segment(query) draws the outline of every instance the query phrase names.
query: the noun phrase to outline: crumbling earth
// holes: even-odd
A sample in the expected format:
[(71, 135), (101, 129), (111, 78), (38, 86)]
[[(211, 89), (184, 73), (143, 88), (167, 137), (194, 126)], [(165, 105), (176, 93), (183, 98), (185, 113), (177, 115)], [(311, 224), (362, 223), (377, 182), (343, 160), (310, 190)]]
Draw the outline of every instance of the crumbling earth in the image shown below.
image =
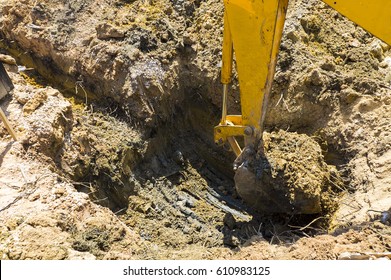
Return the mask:
[(235, 174), (235, 186), (240, 197), (250, 206), (262, 213), (308, 214), (327, 213), (333, 212), (336, 206), (335, 199), (339, 190), (344, 186), (335, 167), (326, 164), (319, 144), (313, 139), (304, 134), (291, 133), (281, 130), (265, 134), (256, 155), (251, 155), (250, 149), (245, 149), (246, 158), (238, 168)]
[[(1, 129), (0, 182), (0, 251), (2, 259), (303, 259), (362, 259), (390, 257), (391, 162), (390, 149), (391, 49), (319, 1), (291, 0), (266, 123), (266, 139), (306, 139), (310, 137), (318, 146), (316, 158), (324, 160), (341, 183), (320, 187), (325, 198), (320, 215), (266, 215), (255, 212), (241, 200), (234, 188), (232, 167), (233, 155), (213, 145), (212, 128), (218, 121), (221, 92), (219, 78), (222, 32), (222, 2), (217, 0), (171, 1), (127, 1), (119, 0), (45, 1), (0, 1), (1, 48), (8, 69), (16, 88), (0, 103), (18, 134), (18, 142), (13, 142), (5, 129)], [(239, 109), (238, 86), (235, 81), (231, 88), (229, 112), (235, 113)], [(271, 140), (270, 153), (282, 151)], [(304, 166), (304, 172), (309, 172), (313, 166)], [(328, 204), (331, 198), (336, 205)]]

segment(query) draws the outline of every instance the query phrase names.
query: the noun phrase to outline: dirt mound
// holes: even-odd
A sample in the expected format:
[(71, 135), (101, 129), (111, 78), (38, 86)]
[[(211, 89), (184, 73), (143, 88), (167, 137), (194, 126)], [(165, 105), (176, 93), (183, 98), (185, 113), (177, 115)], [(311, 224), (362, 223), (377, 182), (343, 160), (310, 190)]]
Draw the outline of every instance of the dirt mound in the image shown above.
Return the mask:
[(259, 211), (266, 213), (276, 213), (311, 214), (323, 212), (332, 212), (336, 205), (333, 201), (335, 200), (335, 189), (340, 188), (341, 182), (337, 170), (333, 167), (326, 164), (320, 147), (314, 140), (306, 135), (294, 133), (290, 133), (280, 130), (278, 132), (264, 133), (263, 141), (265, 157), (260, 153), (254, 158), (247, 159), (238, 169), (235, 175), (235, 185), (239, 195), (251, 206)]
[(20, 141), (12, 142), (6, 130), (2, 128), (0, 146), (1, 151), (0, 188), (0, 217), (1, 223), (0, 234), (1, 238), (0, 253), (2, 259), (79, 259), (114, 258), (129, 259), (134, 255), (132, 246), (138, 242), (137, 248), (142, 247), (139, 237), (121, 222), (108, 208), (99, 206), (90, 199), (88, 195), (77, 190), (78, 186), (55, 165), (66, 147), (66, 142), (72, 139), (74, 126), (72, 104), (62, 96), (60, 92), (50, 87), (39, 87), (31, 84), (29, 79), (25, 80), (22, 75), (13, 72), (8, 68), (15, 87), (11, 96), (2, 101), (2, 109), (6, 111)]

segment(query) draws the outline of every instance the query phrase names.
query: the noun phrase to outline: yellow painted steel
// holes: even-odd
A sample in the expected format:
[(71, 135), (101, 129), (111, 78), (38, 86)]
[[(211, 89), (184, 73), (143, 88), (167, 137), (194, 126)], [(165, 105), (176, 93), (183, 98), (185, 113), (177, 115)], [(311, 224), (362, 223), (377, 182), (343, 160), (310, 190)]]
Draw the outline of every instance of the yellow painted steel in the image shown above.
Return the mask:
[[(231, 81), (232, 72), (233, 56), (233, 44), (227, 16), (227, 12), (224, 15), (224, 29), (223, 36), (222, 61), (221, 78), (221, 82), (223, 85), (222, 109), (222, 116), (221, 120), (220, 125), (225, 125), (227, 122), (228, 95), (228, 90), (229, 90), (228, 86)], [(234, 144), (237, 146), (239, 145)]]
[[(279, 4), (289, 2), (285, 0), (224, 0), (227, 18), (233, 43), (233, 48), (235, 53), (241, 96), (242, 119), (243, 125), (252, 126), (259, 129), (260, 127), (262, 104), (265, 91), (267, 87), (267, 79), (271, 70), (272, 55), (277, 54), (280, 38), (276, 38), (276, 26)], [(277, 45), (277, 50), (272, 49)], [(273, 43), (278, 40), (278, 44)]]
[(391, 0), (336, 0), (332, 1), (328, 0), (321, 0), (363, 28), (388, 44), (391, 45)]
[[(278, 52), (288, 4), (288, 0), (224, 0), (225, 9), (224, 20), (224, 33), (221, 81), (224, 86), (222, 118), (220, 124), (215, 127), (215, 143), (220, 144), (229, 142), (236, 154), (240, 152), (240, 148), (234, 138), (236, 136), (244, 136), (246, 146), (262, 137), (263, 125), (275, 69)], [(350, 0), (321, 0), (385, 42), (391, 45), (391, 0), (374, 0), (370, 1)], [(233, 53), (235, 53), (240, 90), (241, 108), (241, 116), (235, 116), (227, 115), (228, 85), (231, 81)], [(249, 126), (251, 130), (246, 130)]]
[(225, 13), (224, 16), (224, 26), (223, 37), (222, 60), (221, 79), (221, 83), (224, 84), (229, 84), (231, 81), (232, 70), (233, 58), (233, 44), (231, 35), (231, 31), (229, 27), (229, 21), (228, 23), (227, 13)]
[[(276, 59), (281, 37), (287, 6), (288, 0), (224, 0), (225, 10), (224, 22), (225, 20), (223, 51), (222, 81), (223, 85), (229, 83), (231, 79), (233, 49), (235, 53), (237, 69), (239, 80), (242, 115), (240, 126), (250, 126), (257, 132), (261, 132), (262, 116), (262, 110), (265, 98), (269, 93), (274, 73)], [(222, 123), (215, 128), (219, 128), (219, 136), (223, 135), (224, 142), (230, 136), (237, 136), (232, 134), (234, 130), (230, 129), (226, 124), (224, 119), (225, 113), (223, 113)], [(245, 143), (253, 142), (256, 135), (246, 136), (242, 134), (245, 138)], [(226, 101), (225, 95), (223, 98), (223, 111), (225, 111)], [(216, 142), (221, 142), (219, 137), (215, 135)], [(236, 123), (231, 123), (234, 125), (240, 125)], [(231, 117), (227, 115), (227, 120)]]
[(220, 144), (224, 143), (230, 136), (240, 136), (244, 135), (244, 133), (246, 126), (235, 125), (231, 125), (227, 124), (229, 125), (220, 125), (215, 127), (215, 141), (219, 141), (221, 139)]

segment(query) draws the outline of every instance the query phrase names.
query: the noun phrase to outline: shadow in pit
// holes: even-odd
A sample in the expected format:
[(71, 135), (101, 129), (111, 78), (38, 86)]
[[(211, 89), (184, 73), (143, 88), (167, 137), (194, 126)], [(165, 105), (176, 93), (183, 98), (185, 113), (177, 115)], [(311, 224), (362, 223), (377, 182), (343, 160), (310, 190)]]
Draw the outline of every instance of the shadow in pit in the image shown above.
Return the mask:
[[(213, 136), (213, 126), (219, 122), (219, 110), (206, 101), (200, 94), (189, 94), (184, 108), (178, 112), (177, 118), (182, 120), (182, 129), (177, 126), (176, 135), (175, 148), (170, 147), (181, 151), (188, 162), (207, 183), (207, 189), (203, 198), (210, 205), (222, 212), (221, 219), (215, 227), (223, 236), (223, 245), (234, 248), (244, 244), (253, 237), (257, 236), (274, 243), (284, 240), (291, 241), (307, 235), (311, 235), (324, 230), (314, 224), (322, 218), (311, 224), (310, 223), (319, 216), (308, 215), (304, 217), (277, 215), (261, 215), (243, 202), (236, 192), (233, 179), (234, 175), (233, 164), (235, 158), (234, 154), (214, 145)], [(179, 181), (173, 181), (174, 186)], [(189, 90), (189, 93), (194, 93), (194, 91)]]
[(297, 242), (300, 238), (313, 236), (327, 233), (327, 221), (322, 215), (292, 215), (272, 214), (264, 215), (254, 212), (253, 213), (253, 217), (251, 221), (246, 222), (236, 221), (234, 217), (229, 213), (226, 214), (224, 218), (224, 225), (221, 230), (224, 235), (224, 244), (232, 248), (236, 248), (240, 246), (246, 246), (251, 245), (255, 242), (261, 242), (263, 241), (272, 244), (284, 244), (288, 245)]
[[(254, 237), (263, 239), (268, 242), (275, 243), (292, 243), (302, 237), (311, 236), (327, 232), (327, 225), (328, 221), (321, 214), (315, 215), (286, 215), (278, 214), (272, 215), (260, 214), (243, 202), (237, 193), (234, 185), (232, 164), (235, 158), (233, 154), (213, 145), (213, 120), (206, 121), (206, 115), (211, 116), (219, 115), (209, 106), (202, 106), (202, 102), (193, 100), (191, 108), (188, 111), (188, 118), (191, 128), (192, 126), (191, 135), (181, 135), (181, 144), (179, 147), (183, 149), (185, 157), (207, 183), (208, 189), (206, 194), (209, 199), (209, 203), (215, 207), (220, 209), (225, 215), (222, 220), (222, 225), (216, 226), (216, 229), (223, 234), (223, 244), (231, 248), (235, 248), (245, 244)], [(187, 148), (191, 142), (191, 149)], [(215, 124), (219, 120), (214, 120)], [(209, 134), (205, 135), (206, 130)]]

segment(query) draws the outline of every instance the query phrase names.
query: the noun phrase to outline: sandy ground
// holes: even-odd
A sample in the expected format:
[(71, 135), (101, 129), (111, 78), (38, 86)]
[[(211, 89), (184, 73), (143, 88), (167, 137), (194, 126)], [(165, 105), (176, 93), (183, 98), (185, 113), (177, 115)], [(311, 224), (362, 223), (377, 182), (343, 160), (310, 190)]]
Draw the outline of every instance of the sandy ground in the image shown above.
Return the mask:
[[(327, 164), (335, 167), (344, 184), (335, 191), (336, 210), (308, 216), (260, 215), (244, 205), (233, 187), (232, 155), (212, 145), (212, 127), (218, 122), (221, 90), (218, 67), (221, 55), (222, 1), (111, 1), (107, 0), (63, 1), (25, 1), (0, 1), (1, 52), (15, 58), (20, 67), (34, 68), (19, 73), (16, 66), (7, 66), (16, 89), (0, 103), (18, 134), (18, 141), (12, 141), (5, 129), (1, 129), (0, 158), (0, 251), (2, 259), (281, 259), (349, 259), (390, 258), (391, 166), (390, 140), (391, 64), (390, 48), (318, 1), (291, 1), (283, 38), (266, 125), (268, 133), (281, 130), (308, 135), (318, 143)], [(231, 113), (239, 109), (238, 86), (234, 81), (229, 99)]]

